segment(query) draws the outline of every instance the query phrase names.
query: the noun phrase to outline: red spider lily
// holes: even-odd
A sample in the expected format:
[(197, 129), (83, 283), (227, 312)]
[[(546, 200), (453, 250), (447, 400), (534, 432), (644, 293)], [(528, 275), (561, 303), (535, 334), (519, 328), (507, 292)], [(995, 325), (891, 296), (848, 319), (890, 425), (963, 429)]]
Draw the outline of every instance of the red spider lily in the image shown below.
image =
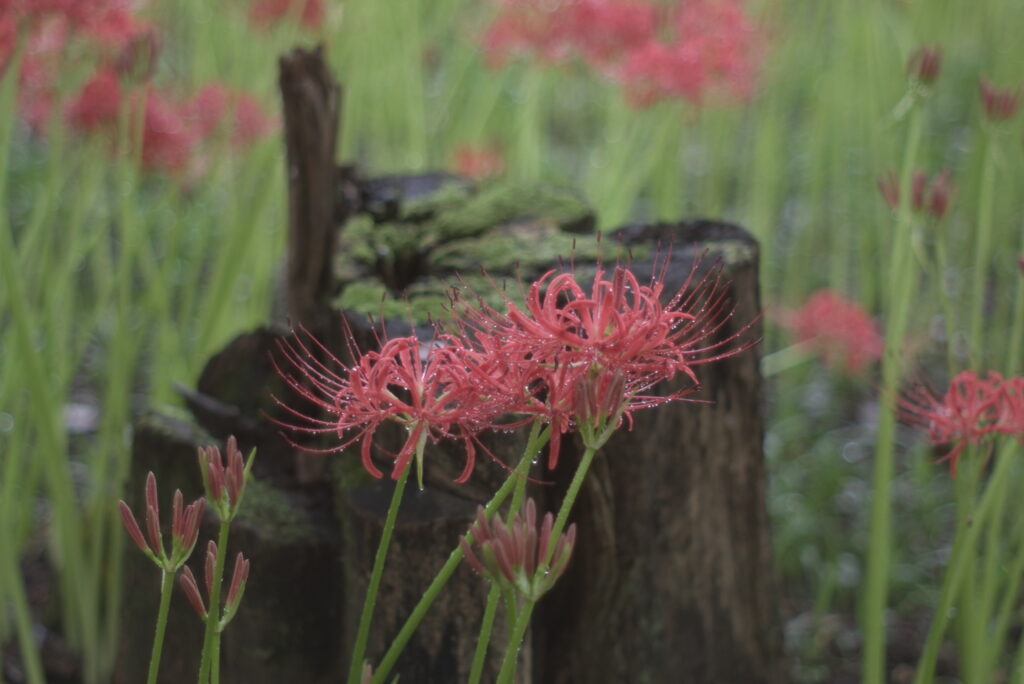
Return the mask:
[[(553, 542), (551, 535), (554, 519), (550, 512), (546, 513), (538, 530), (534, 500), (527, 499), (524, 516), (516, 513), (506, 525), (498, 514), (488, 521), (482, 506), (478, 508), (476, 521), (470, 529), (474, 544), (479, 548), (480, 556), (476, 554), (465, 537), (460, 538), (460, 544), (468, 562), (479, 574), (513, 589), (529, 600), (536, 601), (551, 588), (567, 567), (575, 543), (576, 527), (574, 523)], [(544, 562), (550, 553), (550, 562)]]
[(798, 342), (813, 345), (828, 366), (852, 375), (860, 373), (872, 362), (880, 358), (883, 350), (883, 339), (874, 320), (856, 303), (831, 290), (819, 290), (809, 298), (798, 311), (784, 313), (780, 320), (781, 324), (790, 329)]
[[(930, 185), (924, 172), (919, 170), (914, 171), (912, 178), (910, 204), (912, 210), (919, 213), (926, 212), (937, 219), (943, 218), (948, 208), (949, 200), (955, 189), (951, 182), (951, 170), (944, 169), (932, 179)], [(878, 179), (878, 187), (886, 203), (895, 211), (899, 209), (900, 195), (900, 184), (895, 172), (890, 171)]]
[(251, 7), (249, 14), (249, 20), (255, 25), (266, 27), (279, 22), (291, 16), (297, 16), (301, 25), (307, 28), (316, 28), (323, 23), (326, 12), (324, 0), (256, 0)]
[(145, 519), (148, 541), (144, 536), (133, 513), (125, 501), (119, 501), (119, 511), (126, 530), (139, 549), (165, 572), (174, 573), (186, 562), (196, 544), (204, 506), (203, 499), (199, 499), (185, 507), (181, 490), (175, 490), (172, 502), (171, 550), (169, 554), (165, 551), (160, 528), (156, 478), (153, 473), (148, 472), (145, 488), (145, 502), (146, 506)]
[(500, 175), (504, 169), (504, 157), (499, 146), (482, 146), (462, 145), (455, 150), (453, 157), (453, 165), (456, 172), (473, 180), (478, 181)]
[(935, 46), (921, 46), (912, 53), (907, 64), (907, 73), (914, 79), (923, 84), (928, 85), (932, 84), (937, 78), (941, 69), (943, 54), (941, 47)]
[[(652, 278), (649, 285), (640, 285), (633, 272), (617, 266), (608, 280), (601, 268), (595, 273), (589, 297), (572, 273), (547, 273), (529, 287), (524, 309), (506, 297), (506, 313), (500, 313), (477, 296), (475, 306), (453, 306), (462, 346), (479, 348), (483, 361), (476, 376), (526, 390), (519, 411), (542, 416), (552, 427), (548, 464), (551, 469), (557, 465), (561, 435), (582, 424), (595, 428), (592, 438), (606, 431), (597, 425), (615, 428), (635, 410), (682, 398), (700, 388), (694, 367), (740, 353), (755, 343), (735, 344), (753, 322), (723, 340), (711, 341), (733, 314), (717, 267), (698, 279), (699, 262), (690, 272), (684, 284), (666, 305), (661, 303), (664, 273)], [(685, 386), (667, 396), (645, 395), (655, 384), (680, 374), (688, 380)], [(595, 413), (615, 406), (615, 413)]]
[(1020, 379), (1011, 380), (1009, 390), (1001, 375), (990, 371), (984, 379), (972, 371), (963, 371), (953, 378), (945, 394), (940, 397), (924, 385), (916, 386), (902, 396), (899, 403), (901, 416), (909, 424), (921, 427), (927, 431), (929, 440), (934, 445), (952, 445), (951, 451), (939, 461), (950, 461), (951, 471), (955, 477), (959, 456), (968, 444), (979, 444), (987, 435), (997, 432), (1010, 434), (1020, 431), (1021, 410), (1020, 405)]
[(222, 521), (230, 521), (235, 517), (242, 501), (246, 480), (251, 470), (255, 452), (251, 454), (247, 463), (243, 462), (243, 456), (237, 445), (237, 441), (233, 435), (227, 438), (224, 458), (218, 446), (199, 447), (197, 451), (199, 466), (205, 491), (210, 503)]
[[(341, 443), (324, 451), (341, 451), (357, 441), (361, 442), (361, 456), (364, 467), (374, 478), (383, 476), (371, 458), (372, 439), (377, 429), (386, 421), (394, 421), (406, 428), (408, 435), (403, 446), (396, 455), (391, 477), (397, 480), (415, 457), (421, 487), (423, 448), (427, 442), (450, 438), (461, 440), (466, 448), (466, 465), (455, 482), (465, 482), (473, 470), (479, 431), (496, 425), (496, 418), (510, 406), (504, 395), (486, 395), (456, 349), (445, 349), (448, 344), (458, 346), (459, 341), (444, 335), (427, 346), (414, 336), (392, 339), (385, 342), (380, 350), (362, 354), (354, 366), (341, 375), (332, 368), (343, 366), (322, 344), (306, 331), (302, 331), (279, 343), (279, 350), (296, 375), (278, 368), (278, 372), (290, 387), (329, 415), (330, 419), (317, 418), (280, 404), (284, 409), (301, 421), (300, 425), (281, 424), (286, 427), (310, 434), (335, 434), (343, 438)], [(350, 348), (356, 347), (349, 334)]]
[(121, 102), (121, 90), (117, 74), (112, 68), (101, 68), (82, 88), (78, 95), (72, 100), (66, 111), (66, 117), (73, 127), (83, 132), (94, 132), (104, 127), (116, 124), (118, 120)]
[[(231, 580), (228, 591), (224, 599), (224, 608), (218, 623), (218, 631), (222, 631), (235, 615), (243, 597), (250, 570), (250, 562), (240, 551), (236, 556)], [(206, 619), (208, 612), (196, 579), (190, 568), (186, 566), (179, 578), (179, 583), (190, 604), (200, 618)], [(210, 539), (204, 561), (204, 574), (208, 602), (214, 581), (214, 574), (218, 551), (216, 543)]]
[(987, 79), (981, 78), (979, 85), (979, 92), (987, 118), (993, 122), (1005, 121), (1014, 117), (1020, 104), (1021, 92), (1021, 87), (1002, 89), (997, 89)]

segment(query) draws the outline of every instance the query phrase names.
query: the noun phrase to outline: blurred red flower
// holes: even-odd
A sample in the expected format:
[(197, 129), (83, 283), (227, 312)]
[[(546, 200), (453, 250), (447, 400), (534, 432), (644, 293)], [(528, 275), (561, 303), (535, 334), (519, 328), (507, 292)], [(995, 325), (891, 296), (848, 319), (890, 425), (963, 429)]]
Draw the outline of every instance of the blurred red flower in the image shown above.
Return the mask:
[(500, 148), (496, 146), (484, 146), (462, 145), (455, 149), (453, 164), (456, 172), (473, 180), (478, 181), (500, 175), (504, 169), (504, 158)]
[(268, 26), (279, 22), (290, 16), (297, 16), (301, 24), (308, 28), (316, 28), (322, 24), (326, 14), (324, 0), (255, 0), (250, 9), (249, 18), (252, 23), (261, 26)]
[(68, 105), (65, 114), (70, 125), (81, 132), (94, 132), (103, 127), (117, 125), (121, 103), (121, 90), (117, 74), (109, 67), (100, 68), (83, 86), (79, 92)]
[(860, 305), (829, 289), (815, 292), (796, 312), (782, 312), (779, 322), (791, 330), (797, 342), (810, 344), (821, 356), (826, 365), (851, 375), (859, 374), (871, 363), (881, 358), (883, 347), (883, 339), (874, 320), (866, 313)]

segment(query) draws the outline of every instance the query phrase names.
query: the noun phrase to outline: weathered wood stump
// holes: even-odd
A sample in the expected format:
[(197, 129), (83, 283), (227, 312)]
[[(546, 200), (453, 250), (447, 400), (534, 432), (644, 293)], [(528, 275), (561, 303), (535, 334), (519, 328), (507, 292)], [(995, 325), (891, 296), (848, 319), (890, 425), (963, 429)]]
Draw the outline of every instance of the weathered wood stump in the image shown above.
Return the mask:
[[(633, 430), (618, 433), (597, 459), (574, 513), (580, 535), (569, 571), (536, 612), (519, 680), (541, 682), (781, 682), (781, 641), (764, 499), (761, 391), (756, 348), (701, 369), (703, 403), (680, 402), (637, 414)], [(706, 267), (720, 259), (736, 305), (735, 317), (718, 335), (728, 336), (758, 316), (757, 245), (741, 228), (713, 222), (631, 227), (597, 242), (593, 212), (572, 192), (544, 187), (495, 185), (478, 188), (460, 177), (441, 174), (364, 179), (355, 168), (332, 165), (339, 91), (316, 52), (296, 51), (281, 62), (290, 189), (290, 255), (283, 300), (291, 321), (301, 322), (349, 364), (338, 308), (344, 309), (357, 345), (366, 351), (379, 341), (366, 316), (382, 317), (393, 335), (443, 313), (447, 288), (458, 278), (484, 295), (506, 280), (530, 281), (572, 256), (582, 276), (600, 253), (608, 264), (628, 254), (642, 281), (659, 249), (672, 251), (666, 291), (681, 284), (698, 254)], [(336, 681), (342, 677), (392, 484), (368, 477), (353, 450), (313, 463), (281, 437), (272, 417), (286, 418), (271, 396), (294, 402), (269, 361), (282, 330), (268, 328), (241, 336), (209, 362), (195, 390), (182, 390), (198, 423), (219, 441), (235, 433), (244, 446), (257, 446), (256, 488), (242, 507), (254, 506), (230, 544), (252, 558), (252, 573), (242, 610), (224, 635), (223, 682)], [(460, 451), (442, 444), (428, 448), (425, 491), (406, 490), (379, 598), (367, 658), (376, 663), (461, 533), (465, 532), (477, 504), (489, 499), (523, 449), (524, 436), (496, 433), (487, 439), (498, 463), (483, 458), (467, 484), (452, 483), (462, 466)], [(463, 565), (394, 668), (404, 683), (465, 680), (488, 587)], [(199, 495), (192, 431), (187, 439), (140, 425), (130, 490), (139, 492), (146, 469), (157, 469), (164, 495), (181, 485), (189, 498)], [(176, 597), (167, 646), (166, 683), (191, 679), (200, 630), (184, 601)], [(120, 682), (138, 681), (140, 653), (148, 653), (153, 592), (129, 595)], [(550, 510), (557, 506), (581, 450), (568, 439), (557, 472), (535, 468), (530, 492)], [(483, 681), (497, 673), (505, 623), (500, 614)], [(382, 453), (393, 452), (402, 434), (381, 428)]]

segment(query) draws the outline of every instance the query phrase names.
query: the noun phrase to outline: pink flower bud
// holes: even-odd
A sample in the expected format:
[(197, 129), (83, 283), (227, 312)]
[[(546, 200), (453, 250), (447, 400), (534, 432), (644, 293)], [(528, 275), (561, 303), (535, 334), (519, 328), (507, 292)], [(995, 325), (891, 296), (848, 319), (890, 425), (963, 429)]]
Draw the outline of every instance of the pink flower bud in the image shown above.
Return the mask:
[(928, 85), (934, 82), (938, 76), (941, 69), (943, 53), (939, 46), (921, 46), (912, 53), (908, 61), (907, 72), (911, 77), (924, 84)]
[(124, 526), (132, 539), (141, 551), (145, 552), (149, 552), (149, 548), (146, 543), (140, 528), (130, 508), (125, 501), (121, 500), (119, 503), (119, 510)]
[(186, 566), (179, 577), (179, 584), (184, 592), (189, 602), (199, 617), (205, 620), (207, 613), (202, 597), (195, 578), (190, 568)]
[(1021, 87), (1002, 89), (997, 89), (986, 79), (982, 77), (979, 87), (980, 94), (986, 115), (991, 122), (1005, 121), (1014, 117), (1019, 105), (1021, 93)]

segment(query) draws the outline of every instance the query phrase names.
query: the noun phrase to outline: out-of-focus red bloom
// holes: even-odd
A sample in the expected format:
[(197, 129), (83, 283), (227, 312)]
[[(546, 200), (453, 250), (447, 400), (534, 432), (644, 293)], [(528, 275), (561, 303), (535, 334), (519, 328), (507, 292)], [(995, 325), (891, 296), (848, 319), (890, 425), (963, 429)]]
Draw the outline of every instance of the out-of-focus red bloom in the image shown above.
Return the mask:
[(921, 46), (912, 53), (907, 64), (907, 73), (915, 80), (926, 85), (932, 84), (937, 78), (941, 69), (943, 54), (941, 47), (935, 46)]
[(614, 64), (630, 51), (638, 48), (655, 37), (657, 25), (657, 12), (655, 6), (649, 2), (624, 0), (580, 0), (568, 6), (566, 24), (566, 37), (575, 47), (576, 52), (586, 61), (599, 70)]
[(1020, 439), (1024, 436), (1024, 378), (1005, 380), (1000, 374), (990, 371), (984, 379), (972, 371), (964, 371), (954, 377), (944, 395), (940, 396), (924, 385), (915, 386), (900, 398), (900, 413), (905, 422), (926, 429), (930, 443), (937, 446), (952, 445), (951, 451), (939, 461), (950, 461), (951, 471), (955, 477), (959, 456), (968, 444), (978, 444), (990, 434), (999, 433), (1010, 435)]
[(1020, 102), (1021, 90), (1019, 86), (1014, 88), (1000, 89), (995, 88), (987, 79), (981, 78), (979, 86), (979, 92), (987, 118), (991, 121), (997, 122), (1009, 120), (1015, 116)]
[(71, 100), (66, 111), (66, 117), (72, 126), (81, 132), (94, 132), (103, 127), (117, 125), (121, 103), (121, 90), (117, 74), (111, 68), (100, 68), (90, 80), (85, 83), (77, 96)]
[(204, 139), (210, 138), (223, 128), (230, 131), (230, 141), (237, 148), (244, 148), (271, 133), (276, 127), (276, 119), (268, 114), (256, 98), (247, 93), (235, 91), (220, 83), (213, 82), (204, 86), (195, 94), (183, 108), (184, 115), (195, 128), (198, 136)]
[[(470, 530), (474, 544), (479, 550), (479, 557), (465, 537), (460, 538), (460, 544), (467, 561), (479, 574), (516, 592), (531, 601), (536, 601), (548, 591), (565, 571), (575, 545), (576, 529), (575, 522), (556, 540), (551, 539), (554, 517), (550, 512), (546, 513), (538, 530), (535, 504), (532, 498), (527, 500), (524, 515), (514, 514), (506, 524), (498, 514), (489, 521), (482, 506), (478, 508), (476, 520)], [(550, 562), (544, 562), (550, 554)]]
[(504, 159), (500, 148), (493, 146), (481, 146), (463, 145), (456, 149), (454, 155), (454, 165), (456, 172), (473, 180), (478, 181), (497, 176), (501, 174), (504, 168)]
[(143, 20), (133, 13), (130, 8), (122, 5), (112, 5), (97, 10), (89, 15), (82, 27), (83, 32), (98, 45), (118, 51), (154, 32), (154, 27), (150, 22)]
[(380, 350), (361, 354), (355, 366), (341, 375), (332, 367), (342, 367), (341, 363), (307, 332), (301, 331), (278, 344), (289, 370), (278, 368), (279, 374), (296, 392), (324, 411), (330, 418), (325, 420), (279, 404), (299, 420), (299, 424), (284, 426), (310, 434), (335, 434), (343, 438), (339, 444), (324, 451), (336, 452), (360, 441), (363, 467), (374, 477), (383, 476), (372, 460), (372, 440), (378, 428), (387, 421), (397, 422), (407, 430), (407, 440), (395, 456), (391, 477), (397, 480), (415, 457), (421, 487), (423, 448), (428, 440), (457, 439), (464, 443), (467, 463), (456, 481), (465, 482), (471, 474), (475, 461), (477, 433), (495, 425), (499, 416), (509, 408), (506, 398), (485, 395), (457, 352), (457, 342), (443, 336), (428, 346), (414, 336), (387, 340)]
[[(927, 177), (923, 171), (917, 170), (913, 173), (911, 187), (910, 206), (913, 211), (920, 213), (927, 213), (937, 219), (943, 218), (948, 209), (950, 199), (955, 189), (951, 181), (951, 170), (944, 169), (929, 182)], [(900, 184), (895, 172), (889, 171), (878, 179), (878, 187), (886, 203), (895, 211), (899, 209), (900, 195)]]
[(268, 26), (279, 22), (290, 16), (297, 16), (301, 24), (308, 28), (315, 28), (321, 25), (325, 17), (325, 5), (323, 0), (256, 0), (251, 7), (249, 14), (249, 18), (252, 23), (261, 26)]
[(618, 75), (632, 101), (640, 107), (664, 99), (680, 98), (699, 103), (709, 90), (740, 98), (746, 98), (752, 94), (761, 53), (761, 40), (739, 0), (691, 0), (676, 5), (675, 38), (669, 43), (655, 39), (628, 54)]
[(856, 303), (832, 290), (826, 289), (814, 293), (796, 312), (784, 312), (779, 322), (791, 330), (797, 342), (809, 344), (817, 351), (828, 366), (851, 375), (859, 374), (871, 363), (882, 357), (883, 339), (874, 320)]
[(196, 129), (190, 125), (183, 113), (182, 104), (153, 88), (148, 88), (137, 94), (131, 101), (132, 108), (142, 107), (142, 137), (141, 161), (145, 167), (180, 173), (186, 171), (193, 158), (200, 137)]

